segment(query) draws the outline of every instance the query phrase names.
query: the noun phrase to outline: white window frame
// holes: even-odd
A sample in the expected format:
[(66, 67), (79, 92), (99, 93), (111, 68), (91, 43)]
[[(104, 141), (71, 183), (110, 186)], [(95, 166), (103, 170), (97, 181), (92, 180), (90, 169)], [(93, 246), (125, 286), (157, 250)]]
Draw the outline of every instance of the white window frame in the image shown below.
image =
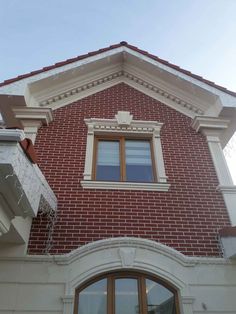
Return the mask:
[[(119, 111), (117, 115), (115, 115), (115, 119), (103, 119), (95, 118), (85, 119), (85, 122), (88, 128), (86, 152), (84, 174), (83, 180), (81, 182), (82, 187), (86, 188), (107, 189), (141, 190), (168, 191), (170, 186), (167, 182), (165, 171), (163, 156), (161, 144), (160, 133), (163, 123), (155, 121), (147, 121), (133, 120), (133, 116), (129, 112), (123, 111)], [(150, 183), (111, 181), (100, 181), (92, 180), (92, 176), (94, 144), (94, 138), (99, 135), (114, 135), (132, 136), (132, 137), (152, 139), (154, 155), (154, 159), (157, 179), (157, 182)]]

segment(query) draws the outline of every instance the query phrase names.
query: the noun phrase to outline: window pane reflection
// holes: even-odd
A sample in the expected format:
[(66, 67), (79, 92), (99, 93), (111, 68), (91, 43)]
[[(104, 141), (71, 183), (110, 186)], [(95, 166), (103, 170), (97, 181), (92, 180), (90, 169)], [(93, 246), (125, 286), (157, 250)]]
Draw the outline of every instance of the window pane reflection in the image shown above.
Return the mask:
[(89, 286), (80, 292), (79, 295), (78, 313), (81, 314), (106, 314), (107, 312), (107, 279), (103, 279)]
[(138, 283), (136, 279), (126, 278), (122, 278), (120, 279), (116, 279), (115, 282), (115, 314), (139, 314), (139, 310), (138, 289)]
[(154, 179), (153, 176), (152, 161), (151, 156), (150, 143), (149, 141), (127, 140), (125, 142), (125, 148), (126, 170), (126, 181), (145, 182), (153, 182)]
[(120, 158), (119, 145), (120, 145), (119, 141), (99, 141), (98, 144), (97, 157), (96, 178), (98, 180), (110, 180), (119, 181), (120, 179)]
[(147, 279), (146, 280), (146, 292), (147, 300), (148, 314), (175, 314), (174, 294), (169, 290), (163, 286), (151, 280)]

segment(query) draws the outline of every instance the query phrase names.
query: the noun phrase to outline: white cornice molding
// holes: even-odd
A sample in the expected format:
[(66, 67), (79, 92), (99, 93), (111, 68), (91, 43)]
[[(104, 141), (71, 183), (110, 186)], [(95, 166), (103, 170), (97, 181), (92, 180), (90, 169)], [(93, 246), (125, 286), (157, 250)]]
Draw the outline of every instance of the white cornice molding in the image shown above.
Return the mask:
[(227, 128), (230, 121), (225, 119), (222, 119), (214, 117), (210, 117), (204, 116), (205, 117), (200, 116), (196, 116), (198, 117), (195, 117), (192, 123), (192, 126), (197, 132), (204, 128), (213, 129), (225, 129)]
[(22, 121), (33, 122), (39, 122), (43, 125), (48, 125), (53, 119), (53, 115), (52, 110), (51, 108), (47, 108), (27, 107), (19, 108), (16, 107), (12, 109), (14, 113), (16, 118), (22, 120)]
[[(91, 81), (85, 83), (81, 83), (77, 86), (67, 90), (61, 93), (62, 87), (59, 94), (58, 91), (55, 92), (55, 95), (40, 101), (39, 104), (41, 106), (52, 106), (50, 105), (55, 104), (59, 101), (68, 99), (72, 96), (83, 94), (85, 91), (90, 90), (95, 87), (95, 88), (103, 84), (118, 78), (119, 77), (123, 75), (123, 71), (118, 71), (116, 72), (111, 74), (105, 75), (95, 80), (89, 80)], [(68, 103), (67, 100), (66, 103)]]
[(172, 93), (170, 93), (165, 90), (138, 77), (124, 70), (120, 70), (114, 73), (106, 75), (96, 80), (92, 80), (84, 84), (82, 83), (78, 86), (67, 90), (63, 92), (59, 91), (55, 92), (54, 96), (47, 97), (39, 102), (39, 106), (43, 107), (45, 106), (53, 108), (63, 107), (65, 105), (82, 98), (109, 87), (117, 84), (121, 82), (127, 82), (131, 84), (129, 85), (136, 84), (134, 86), (145, 90), (146, 94), (151, 93), (150, 96), (156, 98), (160, 101), (167, 101), (167, 106), (171, 102), (171, 107), (182, 112), (186, 113), (191, 116), (198, 115), (203, 115), (204, 113), (202, 109), (176, 96)]
[(196, 132), (201, 132), (207, 130), (216, 130), (220, 131), (225, 130), (227, 129), (230, 122), (229, 120), (217, 118), (215, 117), (200, 116), (196, 116), (193, 120), (191, 125), (194, 130), (195, 128)]
[(126, 62), (123, 67), (124, 76), (128, 78), (130, 82), (136, 83), (137, 82), (139, 86), (143, 86), (147, 89), (157, 94), (165, 99), (168, 99), (174, 102), (174, 103), (182, 105), (183, 108), (194, 109), (191, 111), (198, 113), (198, 115), (201, 115), (209, 104), (206, 104), (206, 102), (202, 102), (202, 99), (196, 96), (191, 89), (182, 90), (181, 91), (179, 87), (175, 86), (173, 82), (169, 82), (168, 80), (164, 80), (160, 75), (146, 71), (138, 66), (132, 65)]
[(152, 135), (154, 131), (155, 132), (159, 134), (163, 123), (162, 123), (155, 121), (150, 121), (132, 120), (129, 125), (119, 125), (117, 119), (109, 119), (89, 118), (91, 119), (86, 119), (84, 120), (86, 124), (88, 127), (88, 131), (96, 132), (96, 134), (103, 133), (112, 133), (110, 132), (118, 133), (116, 132), (129, 134), (130, 133), (135, 134), (136, 132), (139, 136), (142, 134), (148, 134)]
[(236, 108), (235, 100), (235, 96), (229, 94), (213, 86), (207, 84), (201, 80), (195, 78), (182, 72), (177, 69), (175, 69), (167, 64), (164, 64), (156, 60), (154, 60), (147, 55), (144, 55), (137, 51), (133, 51), (133, 50), (127, 47), (124, 47), (124, 51), (128, 54), (135, 56), (140, 60), (141, 60), (158, 68), (184, 80), (209, 92), (220, 97), (221, 100), (225, 107), (226, 106)]
[[(202, 81), (192, 77), (172, 67), (162, 63), (149, 57), (148, 55), (144, 55), (139, 52), (124, 46), (123, 46), (93, 55), (88, 55), (86, 58), (70, 63), (52, 69), (17, 81), (6, 85), (0, 88), (1, 94), (16, 94), (23, 95), (25, 90), (25, 86), (30, 83), (43, 79), (51, 77), (55, 75), (60, 75), (65, 72), (77, 70), (92, 64), (101, 63), (101, 62), (106, 63), (116, 60), (119, 58), (124, 62), (127, 58), (127, 56), (133, 60), (138, 61), (151, 66), (179, 78), (184, 81), (196, 86), (220, 97), (225, 104), (225, 106), (235, 107), (235, 97), (213, 86), (210, 86)], [(126, 56), (124, 59), (124, 55)]]
[(103, 62), (107, 64), (108, 62), (112, 63), (111, 59), (112, 60), (116, 60), (119, 58), (124, 61), (124, 55), (126, 55), (133, 60), (141, 62), (148, 65), (170, 74), (176, 77), (210, 93), (219, 96), (224, 106), (233, 107), (235, 108), (235, 97), (225, 92), (207, 84), (202, 81), (195, 78), (180, 71), (179, 70), (153, 59), (148, 56), (124, 46), (123, 46), (93, 55), (88, 55), (86, 58), (54, 68), (50, 70), (37, 74), (31, 76), (6, 85), (0, 88), (0, 92), (3, 94), (14, 94), (23, 95), (25, 91), (25, 87), (29, 84), (44, 79), (46, 79), (55, 75), (60, 75), (66, 72), (75, 70), (80, 69), (89, 65)]
[(195, 114), (201, 115), (205, 113), (201, 110), (201, 109), (190, 103), (178, 97), (177, 97), (172, 93), (168, 92), (165, 90), (153, 84), (151, 84), (144, 80), (127, 72), (124, 72), (124, 77), (128, 79), (129, 81), (133, 82), (138, 85), (145, 88), (145, 89), (150, 91), (161, 97), (165, 100), (171, 101), (175, 107), (176, 111), (179, 108), (184, 109), (191, 112)]

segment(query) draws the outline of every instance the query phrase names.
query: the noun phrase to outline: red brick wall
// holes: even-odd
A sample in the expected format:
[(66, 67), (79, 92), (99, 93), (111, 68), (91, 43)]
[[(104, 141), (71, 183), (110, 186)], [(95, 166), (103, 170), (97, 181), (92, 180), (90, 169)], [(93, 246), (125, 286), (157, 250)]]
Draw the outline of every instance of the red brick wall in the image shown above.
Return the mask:
[[(120, 236), (141, 237), (154, 240), (170, 246), (187, 255), (210, 256), (220, 255), (217, 243), (217, 230), (230, 224), (224, 202), (220, 193), (216, 191), (217, 179), (206, 141), (202, 135), (198, 134), (190, 127), (191, 119), (124, 84), (120, 84), (54, 111), (54, 120), (49, 126), (40, 128), (37, 138), (36, 145), (40, 167), (58, 198), (58, 215), (53, 234), (53, 246), (49, 253), (55, 254), (66, 253), (86, 243), (101, 239)], [(161, 138), (166, 171), (171, 188), (168, 192), (101, 190), (82, 189), (79, 182), (83, 177), (87, 130), (84, 119), (93, 117), (102, 118), (113, 118), (118, 110), (130, 111), (134, 118), (140, 120), (156, 120), (164, 123), (161, 134)], [(44, 252), (48, 235), (47, 224), (47, 218), (39, 215), (33, 222), (29, 246), (29, 254), (39, 254)]]

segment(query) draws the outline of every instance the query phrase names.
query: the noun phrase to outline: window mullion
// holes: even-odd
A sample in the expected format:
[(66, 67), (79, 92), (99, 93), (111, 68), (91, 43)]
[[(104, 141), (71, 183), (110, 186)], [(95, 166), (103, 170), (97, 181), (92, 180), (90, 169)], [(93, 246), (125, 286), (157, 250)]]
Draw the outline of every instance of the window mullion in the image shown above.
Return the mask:
[(140, 308), (139, 306), (140, 310), (140, 314), (145, 314), (149, 313), (147, 311), (147, 305), (146, 290), (145, 279), (142, 275), (140, 278), (139, 276), (139, 298)]
[(154, 150), (153, 143), (153, 139), (149, 141), (150, 145), (151, 158), (152, 162), (152, 168), (154, 181), (157, 182), (157, 171), (155, 161)]
[(115, 314), (115, 295), (114, 282), (114, 278), (113, 276), (109, 276), (107, 280), (107, 314)]
[(95, 180), (96, 178), (96, 173), (97, 157), (98, 141), (97, 137), (96, 139), (95, 137), (94, 142), (93, 158), (92, 171), (92, 179)]
[(125, 139), (126, 138), (122, 137), (120, 139), (120, 159), (121, 175), (121, 181), (126, 181), (126, 173), (125, 156)]

